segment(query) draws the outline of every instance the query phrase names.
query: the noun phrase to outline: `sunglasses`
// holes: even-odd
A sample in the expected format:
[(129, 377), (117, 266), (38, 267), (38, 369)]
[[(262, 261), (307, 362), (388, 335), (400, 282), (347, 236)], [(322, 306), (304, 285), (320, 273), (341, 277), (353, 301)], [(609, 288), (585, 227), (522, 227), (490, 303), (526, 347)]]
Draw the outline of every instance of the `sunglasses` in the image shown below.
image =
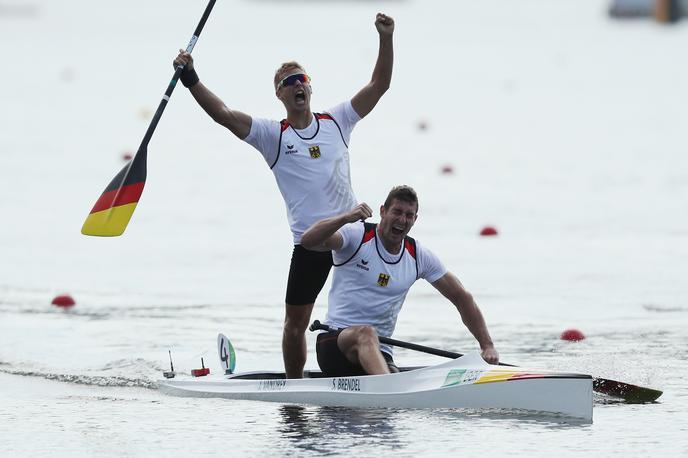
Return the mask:
[(295, 74), (289, 75), (281, 80), (277, 86), (277, 90), (283, 87), (295, 85), (298, 80), (303, 84), (308, 84), (311, 80), (308, 74), (302, 73)]

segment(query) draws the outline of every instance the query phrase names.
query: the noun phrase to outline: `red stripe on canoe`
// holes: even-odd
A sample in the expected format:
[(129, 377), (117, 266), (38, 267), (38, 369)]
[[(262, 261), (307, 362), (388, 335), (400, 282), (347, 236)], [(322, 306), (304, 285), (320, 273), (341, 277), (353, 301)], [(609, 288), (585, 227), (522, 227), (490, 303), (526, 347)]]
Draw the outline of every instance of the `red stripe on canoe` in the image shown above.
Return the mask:
[(548, 378), (547, 375), (543, 374), (533, 373), (524, 373), (520, 374), (517, 374), (509, 378), (509, 380), (532, 379), (543, 378)]

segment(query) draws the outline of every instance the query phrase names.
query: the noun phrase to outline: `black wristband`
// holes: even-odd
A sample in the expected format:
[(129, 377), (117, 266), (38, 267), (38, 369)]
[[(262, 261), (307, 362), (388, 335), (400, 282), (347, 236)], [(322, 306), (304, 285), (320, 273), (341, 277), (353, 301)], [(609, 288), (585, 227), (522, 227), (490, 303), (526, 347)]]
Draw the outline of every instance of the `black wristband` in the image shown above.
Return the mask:
[(199, 78), (195, 70), (196, 69), (188, 70), (185, 66), (181, 73), (180, 78), (181, 81), (185, 87), (190, 88), (199, 82)]

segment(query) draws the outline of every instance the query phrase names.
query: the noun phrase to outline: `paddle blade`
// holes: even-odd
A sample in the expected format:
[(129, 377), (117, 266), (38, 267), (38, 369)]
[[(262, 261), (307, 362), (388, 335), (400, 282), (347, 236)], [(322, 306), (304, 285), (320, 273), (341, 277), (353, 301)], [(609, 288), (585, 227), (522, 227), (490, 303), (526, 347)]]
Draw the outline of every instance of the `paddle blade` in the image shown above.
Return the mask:
[(124, 232), (140, 198), (145, 184), (146, 174), (146, 149), (140, 149), (135, 156), (113, 179), (103, 192), (83, 224), (81, 231), (83, 235), (100, 236), (119, 236)]
[(225, 371), (225, 374), (231, 374), (234, 372), (236, 363), (236, 356), (235, 351), (231, 343), (227, 337), (220, 333), (217, 338), (218, 349), (218, 353), (222, 369)]
[(593, 378), (593, 391), (610, 396), (621, 398), (630, 403), (641, 403), (652, 402), (659, 398), (663, 393), (662, 391), (608, 379), (598, 378)]

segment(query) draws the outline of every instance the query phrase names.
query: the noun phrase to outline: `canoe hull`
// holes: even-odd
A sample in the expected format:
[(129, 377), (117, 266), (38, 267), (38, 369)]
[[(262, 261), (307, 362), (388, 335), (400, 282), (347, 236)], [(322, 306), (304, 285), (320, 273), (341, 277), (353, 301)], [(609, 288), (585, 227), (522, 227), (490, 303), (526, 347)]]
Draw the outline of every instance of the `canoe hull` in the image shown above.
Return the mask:
[(167, 394), (179, 396), (208, 397), (328, 406), (402, 408), (447, 408), (517, 410), (568, 416), (592, 422), (592, 379), (590, 375), (537, 371), (515, 367), (492, 366), (485, 363), (479, 355), (469, 355), (438, 365), (390, 375), (347, 377), (288, 379), (281, 378), (243, 379), (242, 375), (205, 377), (194, 379), (160, 381), (160, 389)]

